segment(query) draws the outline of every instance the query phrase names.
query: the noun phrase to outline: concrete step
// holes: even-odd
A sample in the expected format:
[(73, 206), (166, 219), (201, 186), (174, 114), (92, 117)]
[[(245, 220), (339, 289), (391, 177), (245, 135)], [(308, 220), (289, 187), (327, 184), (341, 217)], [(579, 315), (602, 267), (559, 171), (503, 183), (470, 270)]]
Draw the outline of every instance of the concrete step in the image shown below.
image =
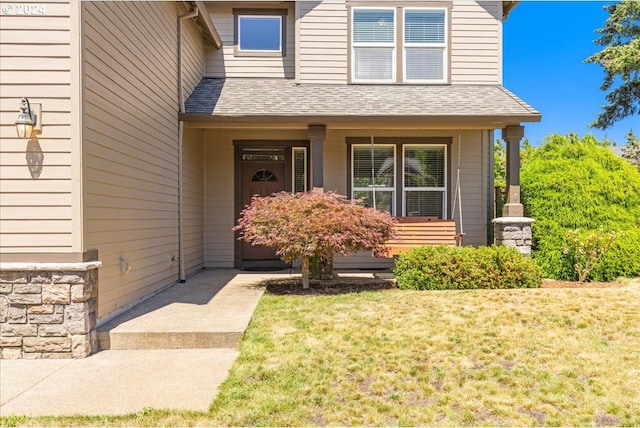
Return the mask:
[(211, 348), (237, 348), (244, 332), (132, 332), (98, 331), (98, 337), (99, 345), (101, 350), (133, 350), (156, 349), (188, 349)]
[(250, 321), (263, 289), (258, 284), (267, 277), (288, 276), (282, 273), (250, 273), (229, 269), (203, 270), (183, 283), (178, 283), (98, 327), (97, 332), (100, 349), (113, 350), (222, 348), (237, 348), (240, 341)]

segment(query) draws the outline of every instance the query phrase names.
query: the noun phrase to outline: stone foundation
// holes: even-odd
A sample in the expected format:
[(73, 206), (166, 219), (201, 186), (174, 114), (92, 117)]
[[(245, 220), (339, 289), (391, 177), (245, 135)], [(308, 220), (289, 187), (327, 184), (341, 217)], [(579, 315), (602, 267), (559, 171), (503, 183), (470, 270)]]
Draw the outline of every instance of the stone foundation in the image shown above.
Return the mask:
[(503, 245), (518, 249), (523, 255), (527, 256), (531, 255), (532, 236), (531, 225), (535, 220), (527, 217), (500, 217), (493, 220), (494, 226), (494, 241), (496, 245)]
[(100, 262), (58, 264), (52, 263), (0, 263), (0, 358), (6, 359), (31, 358), (83, 358), (98, 350), (96, 327), (96, 303), (98, 288), (98, 269)]

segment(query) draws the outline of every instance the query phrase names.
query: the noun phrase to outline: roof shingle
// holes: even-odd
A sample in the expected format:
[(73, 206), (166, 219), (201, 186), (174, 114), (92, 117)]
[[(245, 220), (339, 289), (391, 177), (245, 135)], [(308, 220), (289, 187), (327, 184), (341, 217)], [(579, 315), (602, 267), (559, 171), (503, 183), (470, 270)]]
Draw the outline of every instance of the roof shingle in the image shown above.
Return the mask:
[(540, 121), (540, 113), (500, 85), (376, 85), (298, 84), (288, 79), (225, 79), (205, 78), (197, 86), (185, 104), (185, 114), (208, 115), (215, 117), (241, 117), (278, 116), (294, 118), (298, 116), (328, 116), (360, 118), (384, 116), (409, 117), (477, 116), (488, 117), (518, 117), (523, 121)]

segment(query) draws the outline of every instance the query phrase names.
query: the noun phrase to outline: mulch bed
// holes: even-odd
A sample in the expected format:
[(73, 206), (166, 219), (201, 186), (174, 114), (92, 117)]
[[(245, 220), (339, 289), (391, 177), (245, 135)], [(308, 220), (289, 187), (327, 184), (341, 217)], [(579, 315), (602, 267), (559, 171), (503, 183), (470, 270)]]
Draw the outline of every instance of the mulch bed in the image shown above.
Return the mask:
[[(266, 288), (267, 293), (275, 295), (334, 295), (363, 292), (364, 291), (377, 291), (397, 288), (395, 282), (389, 279), (377, 278), (345, 277), (339, 277), (332, 280), (319, 281), (311, 279), (309, 289), (302, 289), (302, 283), (300, 278), (290, 278), (266, 280), (263, 284)], [(546, 279), (542, 283), (541, 288), (615, 288), (622, 287), (623, 284), (616, 282), (590, 282), (566, 281)]]
[(264, 283), (267, 293), (278, 295), (335, 295), (362, 292), (365, 291), (377, 291), (396, 288), (395, 282), (387, 279), (350, 277), (342, 277), (331, 280), (320, 281), (316, 280), (311, 280), (308, 289), (303, 289), (301, 279), (299, 278), (274, 279), (265, 281)]

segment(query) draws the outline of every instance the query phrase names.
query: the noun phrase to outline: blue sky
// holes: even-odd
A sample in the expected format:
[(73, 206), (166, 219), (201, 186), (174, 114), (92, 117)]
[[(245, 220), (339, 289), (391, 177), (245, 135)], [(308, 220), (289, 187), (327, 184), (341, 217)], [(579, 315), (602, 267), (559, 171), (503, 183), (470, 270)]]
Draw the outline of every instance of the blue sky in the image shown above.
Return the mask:
[(600, 90), (604, 75), (601, 66), (594, 64), (586, 64), (584, 60), (602, 48), (593, 42), (598, 36), (593, 30), (601, 28), (608, 15), (602, 6), (612, 2), (594, 1), (522, 1), (511, 13), (503, 26), (504, 38), (504, 57), (503, 80), (504, 86), (541, 112), (543, 116), (541, 123), (525, 123), (525, 135), (533, 145), (539, 145), (544, 137), (555, 132), (562, 134), (574, 132), (580, 135), (592, 132), (599, 140), (606, 137), (620, 145), (626, 144), (626, 133), (632, 128), (636, 136), (640, 136), (640, 116), (628, 117), (605, 131), (588, 128), (588, 124), (594, 120), (606, 102), (605, 97), (606, 93)]

